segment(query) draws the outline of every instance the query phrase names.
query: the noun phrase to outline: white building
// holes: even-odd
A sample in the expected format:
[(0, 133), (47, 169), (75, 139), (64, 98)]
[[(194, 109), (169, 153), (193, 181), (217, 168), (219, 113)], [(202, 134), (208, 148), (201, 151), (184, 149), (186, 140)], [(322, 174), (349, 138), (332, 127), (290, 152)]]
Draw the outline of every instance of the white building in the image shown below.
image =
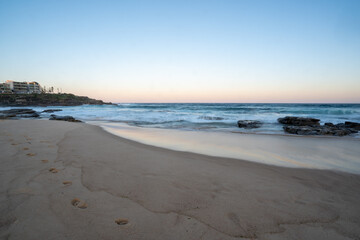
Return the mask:
[(18, 82), (10, 80), (7, 80), (6, 82), (2, 84), (3, 87), (0, 87), (0, 93), (2, 89), (3, 88), (4, 88), (4, 92), (2, 93), (5, 93), (5, 88), (7, 92), (10, 92), (18, 94), (40, 93), (41, 93), (41, 87), (39, 83), (35, 82)]
[(10, 85), (6, 83), (0, 83), (0, 93), (12, 93), (11, 88), (10, 90)]
[(29, 82), (28, 85), (28, 92), (31, 93), (41, 93), (41, 87), (39, 83), (35, 82)]

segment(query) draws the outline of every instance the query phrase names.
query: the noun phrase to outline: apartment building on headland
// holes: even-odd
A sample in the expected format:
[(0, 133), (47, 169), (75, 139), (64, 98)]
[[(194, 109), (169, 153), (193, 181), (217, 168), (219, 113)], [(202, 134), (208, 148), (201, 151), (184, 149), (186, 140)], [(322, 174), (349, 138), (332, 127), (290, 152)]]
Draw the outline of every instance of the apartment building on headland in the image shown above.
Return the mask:
[(10, 90), (10, 85), (6, 83), (0, 83), (0, 93), (12, 93), (11, 88)]
[(8, 80), (4, 83), (0, 83), (0, 93), (11, 93), (22, 94), (37, 93), (41, 93), (42, 91), (42, 89), (39, 83), (35, 82), (18, 82), (10, 80)]
[(28, 89), (29, 93), (41, 93), (42, 91), (40, 84), (36, 82), (29, 82), (28, 85)]

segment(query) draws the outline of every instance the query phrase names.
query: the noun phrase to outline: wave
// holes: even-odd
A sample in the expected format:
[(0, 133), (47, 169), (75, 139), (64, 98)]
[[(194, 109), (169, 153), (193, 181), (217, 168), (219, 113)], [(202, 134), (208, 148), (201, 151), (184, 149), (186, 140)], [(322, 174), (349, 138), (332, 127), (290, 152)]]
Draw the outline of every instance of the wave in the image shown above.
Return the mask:
[(360, 111), (356, 110), (339, 110), (341, 109), (334, 110), (330, 110), (326, 109), (322, 110), (314, 109), (313, 110), (303, 109), (296, 110), (296, 109), (291, 110), (289, 109), (283, 109), (285, 110), (276, 111), (276, 113), (285, 114), (283, 113), (294, 115), (300, 114), (307, 115), (347, 115), (360, 114)]
[(224, 118), (223, 117), (219, 117), (207, 116), (200, 116), (199, 119), (208, 120), (224, 120)]

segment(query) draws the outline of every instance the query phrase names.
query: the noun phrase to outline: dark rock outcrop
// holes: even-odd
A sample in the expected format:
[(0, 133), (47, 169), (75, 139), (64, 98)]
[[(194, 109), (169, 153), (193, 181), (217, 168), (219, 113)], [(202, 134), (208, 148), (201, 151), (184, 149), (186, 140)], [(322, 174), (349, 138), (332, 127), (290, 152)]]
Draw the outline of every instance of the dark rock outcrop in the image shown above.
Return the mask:
[(345, 123), (344, 123), (346, 127), (355, 129), (356, 130), (360, 130), (360, 123), (346, 121)]
[(48, 119), (51, 120), (58, 120), (62, 121), (75, 122), (83, 122), (79, 120), (78, 120), (71, 116), (59, 116), (52, 114), (50, 118)]
[(312, 118), (290, 117), (286, 117), (284, 118), (279, 118), (278, 121), (286, 126), (283, 127), (284, 131), (291, 134), (306, 135), (322, 135), (341, 136), (345, 136), (353, 133), (357, 133), (360, 128), (360, 123), (352, 122), (348, 122), (336, 124), (330, 123), (326, 123), (323, 125), (319, 125), (319, 119)]
[(278, 122), (283, 124), (295, 126), (314, 126), (319, 125), (319, 123), (320, 119), (311, 118), (299, 117), (294, 117), (286, 116), (286, 117), (278, 119)]
[(237, 123), (239, 128), (247, 128), (245, 129), (257, 128), (261, 127), (262, 123), (260, 121), (252, 120), (239, 120)]
[(291, 134), (306, 135), (325, 135), (340, 136), (344, 136), (348, 135), (352, 133), (356, 133), (358, 132), (351, 129), (350, 129), (334, 127), (322, 126), (315, 126), (317, 127), (311, 126), (284, 126), (284, 131)]
[(62, 111), (62, 109), (48, 109), (41, 111), (44, 113), (51, 113), (59, 111)]
[(328, 123), (328, 122), (324, 124), (324, 126), (333, 127), (335, 125), (332, 123)]
[(312, 128), (314, 127), (304, 126), (287, 126), (283, 127), (284, 131), (291, 134), (308, 135), (317, 135), (317, 132)]
[(11, 110), (6, 110), (0, 111), (0, 119), (4, 119), (19, 118), (36, 118), (40, 117), (39, 113), (31, 109), (9, 109)]

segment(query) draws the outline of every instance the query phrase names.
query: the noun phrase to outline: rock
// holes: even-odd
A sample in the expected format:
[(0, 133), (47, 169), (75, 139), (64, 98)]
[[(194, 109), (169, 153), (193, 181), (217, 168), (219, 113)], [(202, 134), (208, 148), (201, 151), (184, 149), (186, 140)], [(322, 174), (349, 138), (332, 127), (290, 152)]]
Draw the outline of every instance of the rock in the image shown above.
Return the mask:
[(311, 127), (307, 126), (286, 126), (282, 128), (284, 129), (284, 131), (292, 134), (305, 135), (318, 135), (317, 131)]
[(35, 113), (29, 114), (18, 114), (17, 117), (24, 118), (37, 118), (41, 116), (36, 112)]
[(285, 126), (283, 127), (284, 131), (291, 134), (306, 135), (322, 135), (341, 136), (345, 136), (354, 133), (355, 133), (359, 132), (355, 129), (346, 127), (346, 124), (342, 123), (335, 125), (331, 123), (327, 123), (321, 126)]
[(326, 122), (328, 123), (323, 124), (326, 126), (333, 127), (335, 125), (332, 123)]
[(278, 122), (283, 124), (297, 126), (312, 126), (319, 125), (319, 123), (320, 119), (310, 118), (298, 117), (294, 117), (286, 116), (286, 117), (278, 119)]
[[(350, 131), (352, 133), (357, 133), (360, 128), (358, 128), (357, 129), (356, 124), (359, 124), (357, 123), (350, 122), (346, 122), (344, 123), (340, 123), (333, 126), (337, 129), (346, 129)], [(347, 123), (348, 123), (347, 125), (346, 123)], [(350, 125), (349, 123), (351, 123)]]
[(44, 113), (51, 113), (59, 111), (62, 111), (62, 109), (48, 109), (41, 111)]
[(346, 127), (355, 129), (356, 130), (360, 130), (360, 123), (346, 121), (344, 124)]
[(237, 123), (239, 128), (247, 128), (245, 129), (257, 128), (261, 127), (262, 123), (260, 121), (252, 120), (239, 120)]
[(300, 129), (299, 127), (291, 126), (284, 126), (283, 128), (285, 132), (292, 134), (298, 134), (298, 130)]
[(71, 116), (59, 116), (52, 114), (50, 118), (48, 119), (51, 120), (58, 120), (62, 121), (75, 122), (83, 122), (79, 120), (78, 120)]
[(345, 123), (339, 123), (335, 125), (334, 126), (334, 127), (339, 128), (345, 128)]
[(324, 125), (324, 127), (319, 129), (319, 135), (333, 135), (333, 128), (327, 127), (330, 125)]
[(20, 109), (13, 109), (0, 111), (0, 113), (9, 114), (30, 114), (35, 113), (37, 112), (31, 109), (22, 109), (18, 108)]
[(10, 119), (16, 117), (16, 114), (0, 114), (0, 119)]
[(333, 135), (336, 136), (344, 136), (348, 135), (352, 133), (353, 132), (347, 129), (336, 129), (335, 131), (334, 129)]
[(20, 118), (38, 118), (40, 115), (35, 111), (31, 109), (9, 109), (11, 110), (6, 110), (0, 111), (0, 119), (9, 119), (17, 117)]

